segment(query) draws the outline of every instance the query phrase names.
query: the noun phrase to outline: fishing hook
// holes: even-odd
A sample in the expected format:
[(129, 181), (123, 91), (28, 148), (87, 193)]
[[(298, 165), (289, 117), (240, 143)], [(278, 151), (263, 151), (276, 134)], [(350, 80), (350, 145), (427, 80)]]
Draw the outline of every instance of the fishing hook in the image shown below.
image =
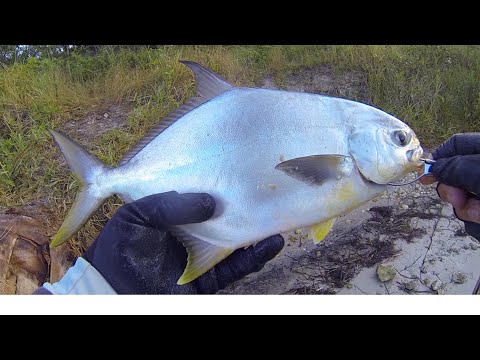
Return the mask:
[(407, 182), (401, 183), (387, 183), (388, 185), (395, 186), (401, 186), (410, 184), (418, 180), (424, 176), (430, 174), (430, 170), (431, 166), (437, 161), (430, 159), (420, 158), (420, 160), (425, 162), (424, 171), (424, 173), (412, 180)]

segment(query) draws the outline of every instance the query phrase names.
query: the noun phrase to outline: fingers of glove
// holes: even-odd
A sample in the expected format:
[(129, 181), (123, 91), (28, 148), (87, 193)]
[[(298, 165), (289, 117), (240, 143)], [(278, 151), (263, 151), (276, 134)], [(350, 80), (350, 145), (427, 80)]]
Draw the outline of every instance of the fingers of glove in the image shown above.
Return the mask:
[(138, 225), (145, 225), (159, 229), (163, 229), (171, 225), (177, 225), (202, 222), (207, 220), (213, 215), (215, 208), (215, 201), (209, 194), (203, 193), (189, 193), (181, 194), (174, 191), (147, 196), (122, 206), (117, 213), (125, 220)]
[(431, 154), (435, 160), (442, 158), (452, 157), (457, 155), (461, 155), (480, 154), (480, 133), (462, 133), (460, 134), (456, 134), (451, 137), (446, 141), (436, 150)]
[(462, 188), (473, 194), (480, 194), (480, 183), (478, 180), (480, 177), (480, 154), (474, 155), (456, 156), (449, 158), (444, 158), (437, 160), (435, 164), (432, 165), (431, 172), (439, 182), (452, 186)]

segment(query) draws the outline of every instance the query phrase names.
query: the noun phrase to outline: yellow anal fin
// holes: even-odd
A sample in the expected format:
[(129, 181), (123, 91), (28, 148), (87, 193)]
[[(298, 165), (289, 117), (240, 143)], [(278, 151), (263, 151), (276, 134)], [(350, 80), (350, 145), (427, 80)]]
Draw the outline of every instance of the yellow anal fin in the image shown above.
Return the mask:
[(321, 242), (326, 236), (329, 232), (333, 226), (336, 220), (336, 218), (332, 218), (332, 219), (325, 221), (325, 222), (313, 225), (310, 230), (309, 238), (313, 239), (314, 243), (317, 244)]
[(235, 250), (214, 245), (207, 242), (191, 236), (185, 233), (176, 231), (175, 233), (186, 249), (188, 254), (187, 264), (183, 273), (177, 282), (178, 285), (184, 285), (194, 280), (212, 268), (221, 261), (230, 255)]

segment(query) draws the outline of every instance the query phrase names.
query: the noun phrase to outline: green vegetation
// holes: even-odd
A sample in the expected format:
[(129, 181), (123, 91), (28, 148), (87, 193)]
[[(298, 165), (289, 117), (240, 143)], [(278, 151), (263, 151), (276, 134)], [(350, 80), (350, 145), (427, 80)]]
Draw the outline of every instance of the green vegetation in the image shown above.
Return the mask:
[[(282, 86), (288, 76), (304, 68), (329, 64), (337, 74), (355, 71), (364, 76), (368, 96), (357, 100), (367, 102), (402, 119), (413, 128), (426, 148), (435, 147), (455, 132), (477, 131), (480, 127), (480, 46), (337, 46), (209, 46), (99, 47), (92, 53), (65, 49), (61, 56), (56, 56), (48, 46), (41, 57), (36, 53), (13, 58), (0, 55), (0, 205), (7, 207), (19, 207), (41, 201), (56, 215), (48, 220), (54, 232), (63, 219), (76, 191), (76, 185), (47, 129), (63, 129), (66, 123), (79, 124), (91, 113), (100, 113), (112, 106), (121, 106), (130, 109), (128, 119), (121, 129), (112, 129), (98, 136), (93, 135), (88, 139), (72, 136), (106, 163), (114, 166), (128, 149), (164, 116), (180, 105), (194, 93), (194, 84), (191, 72), (177, 61), (183, 59), (197, 61), (213, 69), (235, 84), (245, 86), (260, 86), (266, 76), (271, 76)], [(99, 215), (88, 224), (79, 236), (91, 240), (105, 220), (105, 215)], [(101, 212), (107, 215), (121, 203), (114, 199), (102, 207)]]

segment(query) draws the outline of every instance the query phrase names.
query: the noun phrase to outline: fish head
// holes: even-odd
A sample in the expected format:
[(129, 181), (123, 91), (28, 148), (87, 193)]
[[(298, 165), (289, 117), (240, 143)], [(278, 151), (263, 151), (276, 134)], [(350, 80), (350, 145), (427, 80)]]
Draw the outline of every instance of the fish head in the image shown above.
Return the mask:
[(413, 130), (407, 125), (400, 120), (392, 116), (385, 114), (377, 121), (367, 122), (364, 126), (355, 128), (349, 138), (349, 146), (350, 152), (361, 174), (368, 180), (380, 184), (385, 184), (400, 180), (409, 173), (418, 170), (424, 164), (420, 159), (423, 154), (423, 150), (417, 137)]

